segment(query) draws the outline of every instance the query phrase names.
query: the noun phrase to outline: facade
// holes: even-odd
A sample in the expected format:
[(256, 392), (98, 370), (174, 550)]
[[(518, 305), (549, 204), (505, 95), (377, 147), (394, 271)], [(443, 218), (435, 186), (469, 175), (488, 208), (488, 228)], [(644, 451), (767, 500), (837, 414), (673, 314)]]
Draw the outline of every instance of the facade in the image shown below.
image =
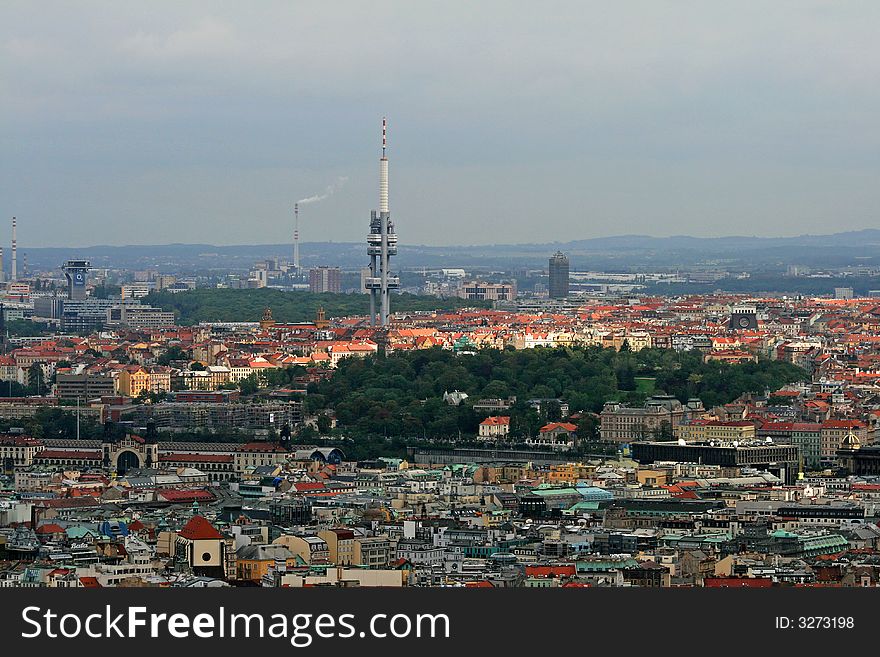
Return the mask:
[(761, 468), (776, 474), (783, 480), (790, 483), (796, 479), (799, 461), (799, 452), (797, 446), (757, 442), (749, 444), (727, 444), (690, 443), (682, 444), (672, 441), (647, 441), (632, 443), (632, 458), (640, 463), (650, 463), (669, 461), (728, 467), (752, 467)]
[(829, 461), (835, 458), (838, 450), (842, 446), (843, 440), (853, 433), (863, 445), (867, 443), (867, 428), (863, 422), (856, 420), (826, 420), (820, 426), (820, 459)]
[(387, 567), (391, 561), (392, 549), (391, 541), (387, 537), (381, 536), (375, 536), (371, 537), (359, 537), (354, 539), (353, 564), (372, 569), (381, 569)]
[(227, 576), (226, 543), (222, 534), (203, 517), (195, 514), (177, 534), (174, 546), (174, 556), (176, 560), (182, 561), (197, 575), (210, 576), (223, 578)]
[(30, 466), (33, 462), (35, 455), (43, 449), (43, 444), (39, 441), (30, 436), (22, 435), (2, 435), (0, 438), (0, 469), (5, 472), (12, 471), (15, 467), (22, 466)]
[(479, 437), (493, 439), (502, 438), (508, 436), (510, 432), (510, 418), (506, 416), (491, 416), (480, 422), (479, 429)]
[(463, 281), (458, 289), (457, 296), (460, 298), (472, 300), (497, 301), (510, 301), (516, 298), (516, 283), (489, 283), (478, 281)]
[(56, 376), (56, 396), (62, 400), (85, 400), (94, 399), (104, 396), (111, 396), (117, 393), (117, 379), (107, 374), (101, 373), (83, 373), (75, 374), (58, 372)]
[(125, 326), (131, 328), (156, 328), (173, 326), (175, 322), (174, 313), (150, 306), (121, 306), (111, 308), (106, 311), (106, 326)]
[(309, 289), (311, 293), (341, 293), (341, 270), (337, 267), (333, 267), (321, 266), (310, 270), (309, 275)]
[(705, 417), (705, 410), (700, 400), (694, 399), (684, 405), (671, 395), (655, 395), (648, 399), (642, 407), (627, 407), (617, 402), (606, 402), (600, 416), (600, 434), (603, 441), (628, 443), (665, 436), (672, 438), (678, 425), (689, 420)]
[(802, 461), (803, 467), (807, 469), (815, 469), (820, 467), (822, 456), (821, 443), (822, 445), (821, 424), (804, 422), (769, 422), (764, 424), (757, 430), (757, 437), (761, 439), (771, 438), (774, 442), (779, 442), (796, 445), (799, 449)]
[(268, 575), (270, 570), (276, 568), (281, 565), (292, 568), (297, 565), (296, 558), (287, 548), (282, 545), (251, 544), (242, 546), (236, 551), (237, 580), (258, 582)]
[(528, 445), (540, 448), (549, 448), (556, 451), (567, 451), (574, 448), (577, 428), (574, 424), (566, 422), (551, 422), (540, 428), (537, 437), (529, 437), (525, 440)]
[(304, 536), (284, 535), (273, 541), (274, 545), (282, 545), (305, 564), (326, 564), (330, 562), (330, 556), (329, 547), (323, 539), (317, 536)]
[(118, 382), (118, 392), (123, 395), (134, 398), (143, 394), (167, 392), (171, 391), (171, 369), (163, 366), (152, 366), (148, 367), (136, 365), (129, 365), (120, 370), (117, 378)]
[(725, 421), (696, 419), (676, 425), (673, 429), (673, 436), (677, 439), (689, 442), (720, 441), (744, 441), (756, 439), (756, 428), (754, 422), (748, 421)]
[(90, 262), (86, 260), (69, 260), (62, 266), (67, 282), (67, 298), (70, 300), (84, 300), (87, 295), (87, 290), (88, 272), (90, 269)]
[(339, 565), (350, 565), (355, 563), (355, 552), (356, 536), (352, 530), (345, 528), (334, 528), (318, 531), (318, 537), (324, 540), (328, 546), (329, 560), (333, 563)]

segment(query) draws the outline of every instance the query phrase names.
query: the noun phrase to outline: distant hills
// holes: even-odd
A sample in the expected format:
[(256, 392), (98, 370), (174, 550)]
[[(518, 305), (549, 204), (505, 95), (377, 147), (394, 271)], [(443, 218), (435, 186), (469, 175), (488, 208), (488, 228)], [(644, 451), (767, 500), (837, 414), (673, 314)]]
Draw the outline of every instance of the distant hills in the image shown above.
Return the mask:
[[(568, 254), (575, 269), (648, 269), (662, 267), (714, 267), (777, 270), (791, 264), (819, 267), (859, 264), (880, 266), (880, 228), (823, 235), (804, 235), (792, 237), (733, 236), (710, 238), (683, 236), (657, 237), (645, 235), (625, 235), (548, 243), (459, 246), (408, 245), (402, 232), (397, 267), (410, 269), (428, 267), (481, 267), (486, 269), (520, 267), (546, 267), (548, 256), (559, 249)], [(68, 258), (89, 258), (95, 267), (157, 268), (164, 270), (247, 270), (255, 261), (269, 257), (290, 258), (291, 244), (271, 244), (220, 246), (205, 244), (168, 244), (164, 245), (97, 246), (74, 248), (20, 248), (19, 259), (26, 252), (30, 268), (38, 269), (55, 268)], [(306, 267), (320, 264), (354, 268), (366, 265), (365, 245), (359, 242), (308, 242), (301, 245), (302, 262)]]

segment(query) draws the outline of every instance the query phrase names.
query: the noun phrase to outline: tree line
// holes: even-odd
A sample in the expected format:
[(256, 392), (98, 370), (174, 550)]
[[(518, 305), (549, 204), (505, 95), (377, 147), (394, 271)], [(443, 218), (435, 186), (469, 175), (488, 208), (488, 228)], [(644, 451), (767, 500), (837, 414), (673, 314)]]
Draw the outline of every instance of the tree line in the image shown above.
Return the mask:
[[(184, 326), (211, 321), (254, 322), (259, 321), (265, 309), (270, 307), (275, 320), (280, 323), (314, 321), (318, 308), (324, 308), (327, 318), (369, 314), (369, 296), (364, 294), (350, 294), (295, 292), (265, 288), (255, 289), (199, 288), (185, 292), (171, 293), (164, 291), (151, 292), (145, 299), (145, 303), (173, 312), (178, 322)], [(441, 298), (403, 293), (393, 297), (393, 310), (406, 312), (415, 311), (452, 310), (464, 307), (489, 307), (491, 303), (453, 298)]]

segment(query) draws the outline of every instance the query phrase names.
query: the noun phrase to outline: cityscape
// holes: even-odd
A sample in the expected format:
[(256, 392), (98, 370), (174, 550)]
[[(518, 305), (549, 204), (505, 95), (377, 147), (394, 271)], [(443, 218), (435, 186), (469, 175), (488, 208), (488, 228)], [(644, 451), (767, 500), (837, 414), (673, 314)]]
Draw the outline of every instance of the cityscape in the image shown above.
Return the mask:
[[(876, 229), (876, 156), (869, 135), (848, 151), (850, 134), (871, 135), (869, 97), (838, 142), (827, 115), (797, 123), (788, 104), (803, 106), (801, 88), (789, 99), (762, 75), (790, 79), (801, 41), (779, 62), (762, 49), (736, 66), (721, 56), (690, 66), (676, 48), (636, 51), (646, 64), (613, 65), (578, 51), (533, 65), (490, 39), (491, 56), (450, 57), (454, 80), (421, 63), (481, 44), (481, 32), (438, 46), (432, 38), (457, 31), (437, 15), (427, 22), (395, 15), (391, 33), (412, 19), (416, 34), (378, 47), (351, 32), (384, 33), (385, 17), (353, 10), (348, 33), (362, 52), (340, 37), (340, 61), (332, 59), (322, 20), (287, 16), (297, 35), (252, 35), (246, 16), (131, 29), (101, 52), (125, 55), (70, 70), (71, 80), (33, 99), (26, 83), (12, 110), (16, 126), (51, 124), (7, 139), (24, 162), (0, 192), (0, 588), (443, 588), (520, 589), (579, 588), (859, 588), (880, 586), (880, 230)], [(852, 75), (817, 73), (823, 98), (875, 87), (843, 53), (834, 62)], [(64, 59), (36, 37), (2, 38), (17, 65)], [(768, 92), (758, 101), (713, 87), (716, 72)], [(536, 23), (492, 15), (509, 23), (506, 43), (527, 39)], [(46, 120), (38, 109), (56, 102), (56, 94), (76, 97)], [(664, 78), (677, 65), (688, 74)]]
[[(874, 586), (879, 582), (880, 443), (874, 446), (880, 410), (880, 298), (840, 286), (825, 295), (745, 295), (722, 291), (697, 295), (644, 295), (641, 288), (652, 276), (671, 284), (704, 280), (703, 270), (660, 274), (576, 271), (563, 251), (550, 252), (543, 272), (499, 271), (488, 277), (451, 263), (400, 296), (403, 276), (392, 268), (399, 241), (390, 213), (387, 129), (383, 118), (378, 210), (371, 213), (363, 270), (350, 271), (331, 264), (301, 267), (298, 228), (289, 261), (261, 260), (246, 275), (188, 276), (173, 270), (97, 269), (76, 254), (52, 271), (19, 267), (13, 217), (10, 270), (4, 273), (2, 383), (9, 387), (0, 401), (2, 492), (0, 503), (0, 585), (15, 587), (622, 587)], [(271, 307), (218, 321), (180, 321), (188, 298), (199, 293), (254, 295), (265, 289), (318, 305), (310, 319), (290, 321)], [(365, 298), (365, 314), (328, 314), (325, 305)], [(811, 273), (790, 265), (784, 275), (793, 280)], [(730, 274), (719, 269), (708, 277), (720, 287)], [(343, 294), (344, 278), (358, 287)]]

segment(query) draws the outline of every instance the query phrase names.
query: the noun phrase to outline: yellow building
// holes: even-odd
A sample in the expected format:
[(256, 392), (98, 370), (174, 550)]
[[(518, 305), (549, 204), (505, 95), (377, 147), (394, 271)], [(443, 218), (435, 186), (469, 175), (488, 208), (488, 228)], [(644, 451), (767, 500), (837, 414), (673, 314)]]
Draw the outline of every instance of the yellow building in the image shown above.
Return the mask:
[(749, 421), (732, 421), (694, 420), (688, 423), (680, 424), (673, 428), (673, 434), (675, 438), (689, 442), (719, 441), (726, 442), (752, 440), (756, 438), (756, 428), (754, 423)]
[(595, 471), (595, 467), (589, 465), (578, 463), (565, 463), (563, 464), (550, 464), (548, 472), (541, 478), (548, 483), (557, 484), (573, 484), (582, 479), (591, 478)]
[(275, 567), (276, 563), (284, 562), (287, 567), (296, 567), (298, 558), (282, 545), (273, 545), (253, 544), (240, 547), (236, 552), (237, 558), (236, 564), (238, 580), (258, 581), (268, 573), (270, 567)]
[(637, 481), (644, 486), (662, 486), (667, 484), (667, 472), (663, 470), (645, 469), (639, 469), (636, 473)]
[(295, 557), (299, 557), (305, 564), (325, 564), (329, 563), (329, 548), (325, 540), (317, 536), (303, 536), (283, 535), (273, 541), (273, 545), (280, 545), (286, 547)]
[(318, 531), (318, 537), (324, 540), (328, 546), (329, 560), (336, 565), (351, 565), (355, 560), (355, 534), (351, 529), (335, 528)]
[(136, 365), (129, 365), (120, 370), (117, 378), (119, 394), (135, 398), (144, 393), (157, 393), (170, 391), (171, 385), (170, 369), (165, 367), (147, 367)]
[(139, 396), (143, 392), (149, 392), (150, 380), (149, 374), (143, 366), (132, 365), (124, 367), (119, 373), (118, 378), (119, 392), (123, 395), (134, 398)]

